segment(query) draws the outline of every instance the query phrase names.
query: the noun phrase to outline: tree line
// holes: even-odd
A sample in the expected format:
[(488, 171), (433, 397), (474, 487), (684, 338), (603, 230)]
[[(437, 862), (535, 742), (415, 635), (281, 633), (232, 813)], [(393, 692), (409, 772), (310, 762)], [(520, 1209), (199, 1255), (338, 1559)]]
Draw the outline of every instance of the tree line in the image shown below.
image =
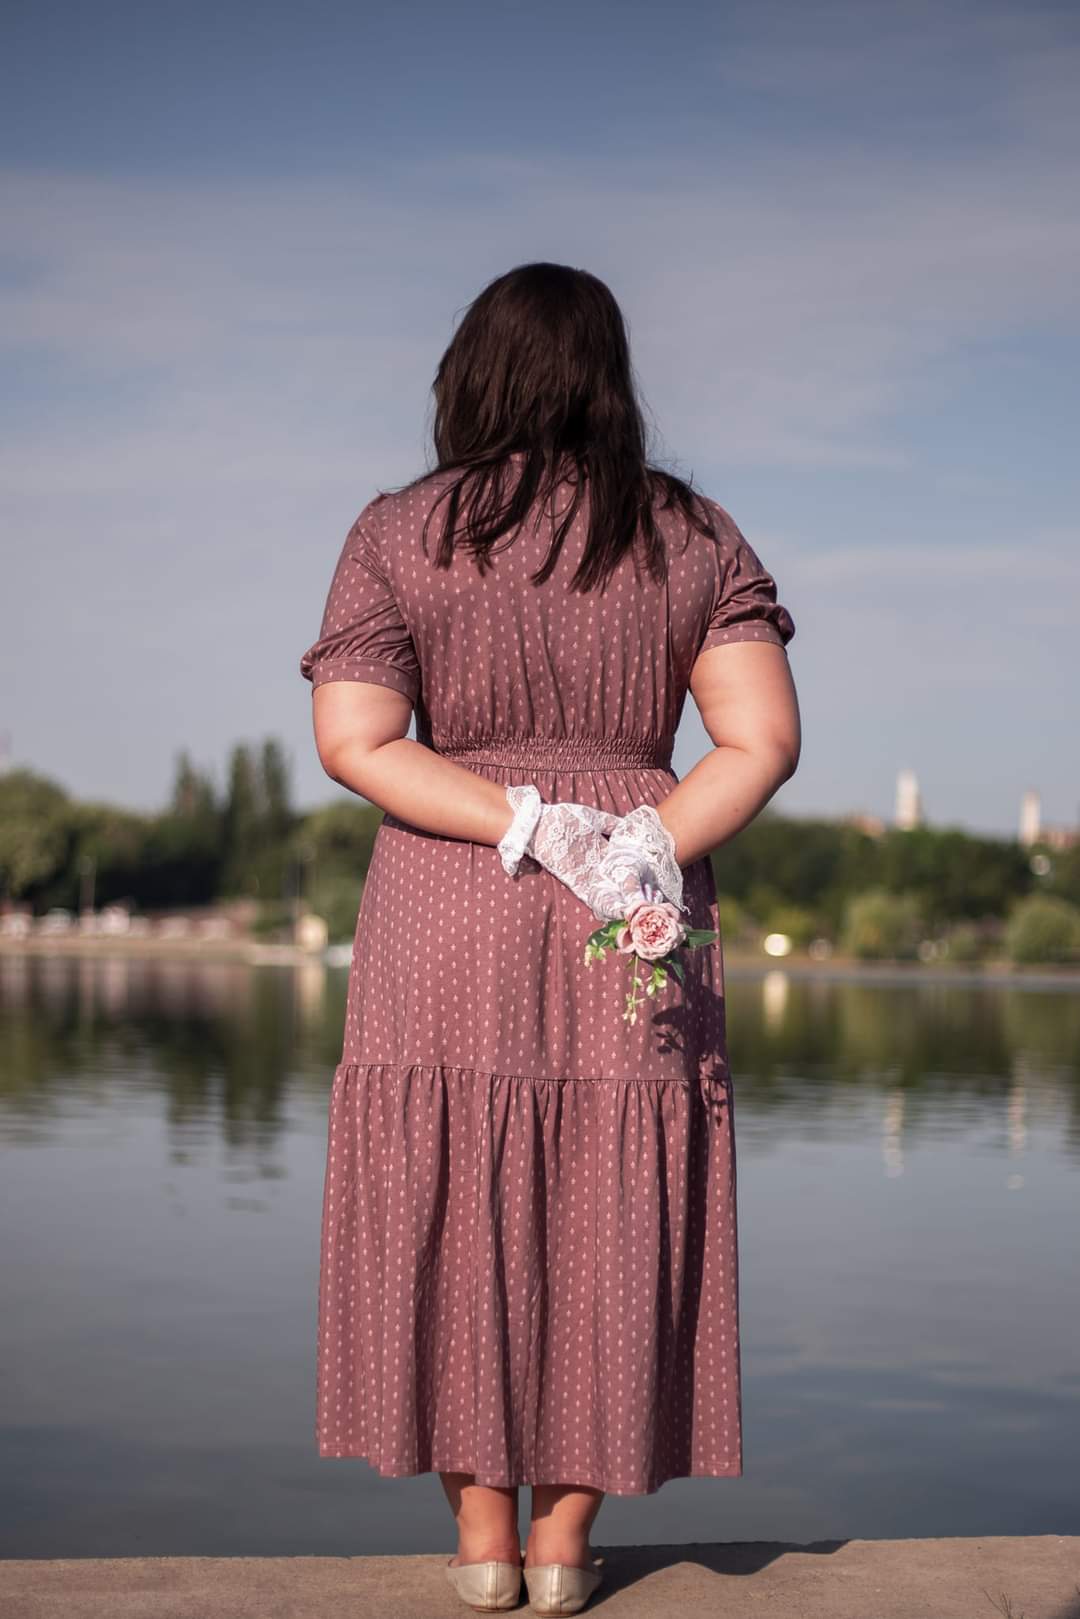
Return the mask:
[[(141, 813), (103, 802), (79, 800), (46, 776), (21, 768), (0, 776), (0, 899), (34, 909), (122, 903), (142, 912), (210, 906), (237, 898), (255, 899), (265, 930), (283, 927), (299, 899), (327, 919), (332, 938), (349, 938), (382, 811), (348, 795), (310, 812), (294, 808), (288, 759), (276, 738), (233, 746), (222, 786), (181, 752), (168, 802), (159, 812)], [(726, 941), (748, 941), (766, 931), (786, 934), (798, 949), (820, 940), (859, 956), (928, 959), (928, 950), (962, 959), (1000, 953), (1027, 960), (1080, 960), (1080, 849), (1037, 849), (955, 828), (887, 829), (878, 837), (845, 822), (787, 817), (768, 809), (712, 857)]]

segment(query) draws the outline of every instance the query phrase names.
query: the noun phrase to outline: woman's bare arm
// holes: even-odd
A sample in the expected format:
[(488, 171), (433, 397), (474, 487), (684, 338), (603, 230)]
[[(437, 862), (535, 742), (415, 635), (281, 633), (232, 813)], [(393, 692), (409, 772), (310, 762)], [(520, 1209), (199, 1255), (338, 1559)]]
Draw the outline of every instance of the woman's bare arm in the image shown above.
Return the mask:
[(488, 779), (442, 756), (407, 736), (413, 704), (399, 691), (366, 681), (330, 681), (313, 690), (313, 718), (317, 750), (324, 769), (335, 780), (392, 815), (422, 829), (483, 844), (497, 845), (514, 817), (502, 783)]
[(801, 729), (797, 698), (785, 650), (774, 643), (745, 640), (709, 648), (696, 659), (689, 687), (714, 748), (685, 775), (656, 809), (675, 840), (675, 857), (684, 868), (726, 842), (759, 813), (781, 784), (796, 771), (801, 748)]
[[(797, 766), (801, 742), (798, 705), (785, 651), (772, 643), (736, 642), (704, 651), (695, 663), (689, 687), (715, 748), (680, 781), (658, 807), (659, 815), (676, 839), (676, 857), (683, 868), (727, 841), (759, 812)], [(313, 714), (317, 751), (327, 775), (385, 811), (424, 830), (489, 845), (497, 844), (514, 818), (502, 783), (491, 781), (407, 737), (413, 706), (400, 692), (370, 682), (332, 681), (314, 689)]]

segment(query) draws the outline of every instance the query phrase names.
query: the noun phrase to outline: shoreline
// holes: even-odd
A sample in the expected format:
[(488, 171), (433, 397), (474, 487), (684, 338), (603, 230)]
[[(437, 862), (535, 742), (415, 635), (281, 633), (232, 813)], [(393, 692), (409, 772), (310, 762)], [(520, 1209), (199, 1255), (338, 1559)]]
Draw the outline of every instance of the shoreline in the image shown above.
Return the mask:
[[(931, 963), (890, 960), (866, 961), (838, 954), (819, 961), (802, 954), (774, 959), (724, 948), (725, 977), (761, 977), (774, 974), (800, 978), (877, 981), (883, 983), (924, 982), (970, 986), (1014, 985), (1053, 988), (1080, 988), (1080, 965), (1050, 964), (1026, 966), (997, 961), (982, 963)], [(87, 957), (289, 966), (348, 967), (352, 945), (344, 942), (325, 951), (314, 951), (290, 944), (274, 944), (245, 938), (232, 940), (162, 939), (83, 935), (76, 934), (0, 939), (0, 957)]]

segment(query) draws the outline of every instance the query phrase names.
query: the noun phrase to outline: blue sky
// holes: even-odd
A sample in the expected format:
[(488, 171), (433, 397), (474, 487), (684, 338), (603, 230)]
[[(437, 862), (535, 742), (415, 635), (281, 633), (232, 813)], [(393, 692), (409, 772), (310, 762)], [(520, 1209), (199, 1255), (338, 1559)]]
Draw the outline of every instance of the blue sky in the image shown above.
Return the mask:
[[(676, 5), (108, 5), (24, 4), (9, 6), (1, 81), (0, 492), (7, 586), (0, 621), (1, 724), (12, 756), (82, 794), (149, 808), (164, 801), (180, 746), (220, 776), (232, 741), (278, 734), (291, 752), (300, 804), (335, 795), (315, 757), (299, 653), (314, 639), (332, 567), (349, 524), (374, 491), (423, 469), (431, 377), (460, 310), (491, 276), (534, 257), (579, 264), (605, 278), (623, 304), (659, 453), (729, 508), (776, 577), (798, 628), (789, 650), (805, 721), (803, 763), (774, 801), (791, 814), (891, 813), (897, 769), (916, 770), (930, 821), (1010, 834), (1025, 787), (1038, 787), (1048, 821), (1074, 821), (1080, 809), (1075, 700), (1080, 682), (1076, 459), (1080, 229), (1076, 208), (1080, 23), (1075, 6), (973, 4)], [(684, 773), (709, 744), (689, 703), (674, 762)]]

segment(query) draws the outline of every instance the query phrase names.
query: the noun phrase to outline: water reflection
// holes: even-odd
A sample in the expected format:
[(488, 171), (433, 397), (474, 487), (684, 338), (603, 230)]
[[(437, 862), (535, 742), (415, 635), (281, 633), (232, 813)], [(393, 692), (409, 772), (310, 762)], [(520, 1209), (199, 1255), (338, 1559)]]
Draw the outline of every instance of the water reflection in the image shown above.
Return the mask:
[(337, 1062), (344, 1009), (345, 977), (314, 961), (295, 968), (254, 969), (245, 964), (127, 958), (0, 957), (0, 1130), (19, 1136), (48, 1120), (56, 1093), (69, 1091), (75, 1081), (141, 1080), (168, 1097), (168, 1120), (179, 1125), (192, 1116), (212, 1113), (232, 1135), (247, 1122), (271, 1130), (283, 1126), (282, 1095), (290, 1079), (323, 1091), (327, 1067)]
[[(341, 1045), (347, 972), (318, 963), (264, 968), (196, 961), (0, 955), (0, 1110), (5, 1196), (0, 1353), (6, 1368), (0, 1542), (6, 1556), (419, 1551), (450, 1544), (438, 1480), (381, 1481), (363, 1462), (327, 1463), (314, 1456), (314, 1311), (328, 1090)], [(727, 977), (729, 1037), (736, 1085), (746, 1473), (742, 1481), (676, 1480), (652, 1498), (611, 1498), (601, 1521), (607, 1541), (1077, 1532), (1074, 1461), (1080, 1439), (1080, 1292), (1075, 1239), (1080, 1151), (1080, 997), (1072, 993), (923, 980), (831, 979), (778, 969)]]

